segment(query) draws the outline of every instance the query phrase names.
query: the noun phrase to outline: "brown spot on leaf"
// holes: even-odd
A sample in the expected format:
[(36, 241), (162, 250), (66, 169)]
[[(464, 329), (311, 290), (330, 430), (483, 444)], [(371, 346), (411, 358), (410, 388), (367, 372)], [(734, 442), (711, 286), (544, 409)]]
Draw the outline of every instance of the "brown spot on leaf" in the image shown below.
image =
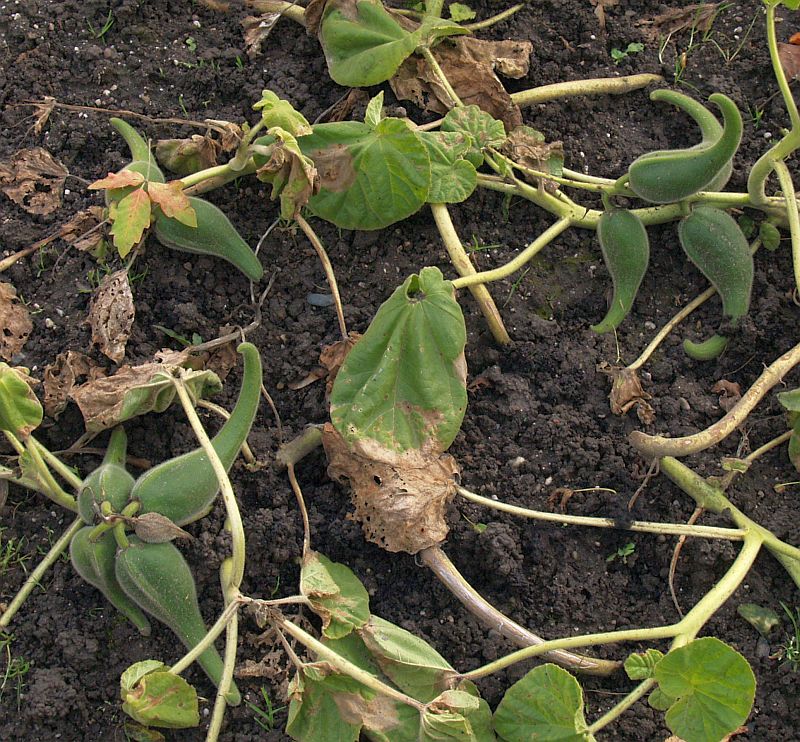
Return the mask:
[(43, 215), (50, 214), (61, 206), (64, 183), (68, 174), (67, 169), (44, 149), (36, 148), (19, 150), (8, 160), (0, 163), (0, 190), (13, 201), (30, 214)]
[(310, 159), (314, 162), (319, 180), (319, 188), (333, 192), (343, 192), (348, 190), (356, 180), (357, 174), (353, 165), (353, 158), (347, 146), (342, 144), (337, 144), (327, 148), (313, 151), (310, 155)]
[(98, 346), (101, 352), (116, 364), (124, 358), (126, 344), (134, 321), (135, 313), (132, 294), (128, 279), (127, 271), (123, 269), (105, 277), (93, 296), (89, 312), (89, 321), (92, 331), (92, 343)]
[(12, 284), (5, 282), (0, 282), (0, 358), (9, 362), (23, 347), (33, 327), (27, 309), (18, 301), (16, 290)]
[(87, 355), (74, 351), (67, 351), (58, 355), (53, 363), (46, 367), (44, 373), (44, 409), (49, 416), (55, 418), (64, 410), (74, 387), (83, 381), (99, 378), (104, 375), (104, 371)]

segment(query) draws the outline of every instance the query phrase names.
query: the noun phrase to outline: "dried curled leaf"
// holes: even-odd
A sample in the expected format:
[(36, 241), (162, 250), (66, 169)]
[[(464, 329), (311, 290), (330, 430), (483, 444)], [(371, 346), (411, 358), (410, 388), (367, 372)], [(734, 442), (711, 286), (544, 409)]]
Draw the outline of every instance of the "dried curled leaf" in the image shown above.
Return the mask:
[(0, 163), (0, 190), (29, 214), (42, 215), (50, 214), (61, 206), (64, 184), (69, 171), (61, 163), (53, 158), (44, 148), (36, 148), (19, 150), (8, 160)]
[(719, 404), (721, 408), (728, 412), (736, 405), (741, 398), (741, 388), (738, 383), (729, 381), (722, 378), (712, 386), (711, 391), (719, 395)]
[(789, 81), (800, 78), (800, 46), (792, 43), (787, 44), (783, 43), (778, 43), (778, 54), (780, 62), (786, 76)]
[(0, 282), (0, 358), (9, 362), (23, 347), (33, 327), (28, 311), (17, 299), (17, 292), (12, 284), (5, 282)]
[(655, 41), (664, 36), (668, 37), (686, 30), (706, 33), (710, 30), (718, 13), (719, 3), (697, 3), (669, 9), (655, 16), (638, 21), (636, 25), (641, 26), (645, 35)]
[(360, 522), (368, 540), (391, 552), (406, 552), (414, 554), (423, 549), (441, 543), (449, 532), (445, 519), (446, 506), (455, 491), (455, 479), (460, 469), (451, 455), (419, 450), (410, 450), (401, 454), (382, 447), (373, 440), (365, 439), (355, 442), (351, 449), (329, 422), (323, 429), (323, 443), (329, 463), (328, 474), (337, 481), (347, 480), (352, 490), (351, 498), (355, 509), (354, 517)]
[(269, 35), (277, 22), (281, 18), (281, 13), (264, 13), (258, 16), (246, 16), (241, 22), (243, 29), (245, 50), (248, 57), (253, 58), (259, 56), (262, 52), (261, 47), (263, 43)]
[[(501, 148), (504, 153), (521, 165), (529, 169), (548, 173), (552, 175), (561, 175), (564, 158), (564, 150), (562, 142), (546, 142), (543, 133), (524, 125), (516, 128), (511, 132)], [(540, 183), (548, 192), (553, 192), (558, 189), (558, 184), (554, 181), (526, 175), (526, 180), (536, 183)]]
[(218, 142), (208, 135), (201, 135), (195, 134), (188, 138), (180, 139), (166, 139), (157, 141), (155, 150), (158, 161), (169, 170), (179, 175), (187, 175), (217, 165), (217, 157), (222, 147)]
[(99, 227), (105, 221), (102, 207), (96, 206), (92, 206), (77, 213), (60, 229), (60, 237), (68, 244), (83, 252), (94, 252), (104, 240), (104, 233)]
[(336, 377), (349, 352), (362, 335), (356, 332), (350, 332), (346, 340), (340, 340), (324, 347), (320, 354), (320, 366), (312, 369), (304, 379), (288, 385), (290, 389), (295, 390), (303, 389), (321, 379), (327, 379), (326, 386), (326, 398), (329, 397)]
[(92, 331), (92, 343), (98, 347), (102, 353), (115, 363), (119, 363), (124, 357), (126, 344), (134, 321), (135, 311), (127, 271), (123, 269), (105, 277), (93, 296), (89, 312), (89, 321)]
[(178, 539), (192, 540), (192, 536), (167, 517), (156, 512), (150, 512), (131, 519), (134, 531), (139, 538), (148, 543), (163, 543)]
[(65, 409), (73, 389), (82, 378), (92, 380), (104, 375), (103, 371), (88, 355), (70, 350), (58, 355), (53, 363), (45, 367), (43, 388), (44, 392), (44, 407), (47, 414), (51, 417), (55, 418)]
[(621, 416), (635, 408), (639, 419), (644, 424), (651, 424), (654, 420), (654, 411), (647, 401), (652, 397), (643, 390), (636, 371), (628, 368), (611, 367), (606, 364), (600, 366), (599, 370), (611, 377), (612, 387), (609, 397), (611, 410), (613, 414)]

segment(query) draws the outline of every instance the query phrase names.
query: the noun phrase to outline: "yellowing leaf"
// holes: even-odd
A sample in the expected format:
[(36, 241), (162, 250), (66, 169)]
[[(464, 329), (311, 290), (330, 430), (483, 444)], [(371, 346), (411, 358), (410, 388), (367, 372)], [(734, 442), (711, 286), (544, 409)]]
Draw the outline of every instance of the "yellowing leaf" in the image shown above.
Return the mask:
[(151, 225), (151, 201), (144, 189), (138, 189), (131, 192), (118, 202), (113, 210), (113, 225), (110, 232), (120, 257), (124, 258), (130, 251), (142, 238), (145, 229)]
[(87, 187), (91, 190), (114, 189), (141, 185), (146, 180), (141, 173), (126, 169), (115, 173), (109, 172), (108, 176), (94, 182)]
[(158, 205), (167, 217), (173, 218), (189, 227), (197, 227), (197, 218), (195, 210), (192, 206), (187, 195), (183, 191), (181, 181), (173, 181), (169, 183), (160, 183), (152, 182), (148, 184), (148, 193), (152, 202)]

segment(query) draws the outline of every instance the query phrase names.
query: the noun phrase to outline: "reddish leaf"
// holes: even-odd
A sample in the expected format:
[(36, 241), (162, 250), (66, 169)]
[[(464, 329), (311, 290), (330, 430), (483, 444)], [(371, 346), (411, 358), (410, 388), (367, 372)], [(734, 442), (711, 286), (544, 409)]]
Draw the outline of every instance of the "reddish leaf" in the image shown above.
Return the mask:
[(114, 189), (141, 185), (145, 180), (144, 176), (140, 173), (129, 170), (123, 170), (116, 173), (109, 173), (107, 177), (96, 181), (89, 185), (88, 189), (94, 190), (107, 189)]
[(197, 227), (197, 219), (195, 210), (191, 205), (189, 199), (182, 189), (182, 182), (178, 180), (167, 183), (152, 182), (148, 184), (148, 193), (152, 202), (158, 205), (166, 217), (173, 218), (189, 227)]
[(110, 231), (113, 236), (113, 242), (119, 253), (120, 257), (124, 258), (141, 239), (145, 229), (151, 225), (151, 201), (146, 192), (140, 188), (130, 193), (121, 200), (112, 211), (113, 226)]
[(800, 78), (800, 46), (790, 43), (791, 44), (778, 43), (778, 53), (781, 65), (789, 81)]

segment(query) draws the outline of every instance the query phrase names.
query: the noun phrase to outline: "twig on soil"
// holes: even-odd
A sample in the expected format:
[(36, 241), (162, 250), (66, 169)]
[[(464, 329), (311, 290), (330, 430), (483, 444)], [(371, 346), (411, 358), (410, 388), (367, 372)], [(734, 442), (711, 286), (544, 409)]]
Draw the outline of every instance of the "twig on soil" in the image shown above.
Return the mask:
[[(675, 573), (682, 548), (686, 540), (687, 536), (683, 535), (679, 537), (674, 549), (669, 568), (668, 579), (668, 584), (672, 600), (680, 617), (683, 618), (684, 614), (678, 601), (674, 584)], [(694, 525), (704, 511), (704, 508), (697, 507), (687, 521), (687, 525)]]

